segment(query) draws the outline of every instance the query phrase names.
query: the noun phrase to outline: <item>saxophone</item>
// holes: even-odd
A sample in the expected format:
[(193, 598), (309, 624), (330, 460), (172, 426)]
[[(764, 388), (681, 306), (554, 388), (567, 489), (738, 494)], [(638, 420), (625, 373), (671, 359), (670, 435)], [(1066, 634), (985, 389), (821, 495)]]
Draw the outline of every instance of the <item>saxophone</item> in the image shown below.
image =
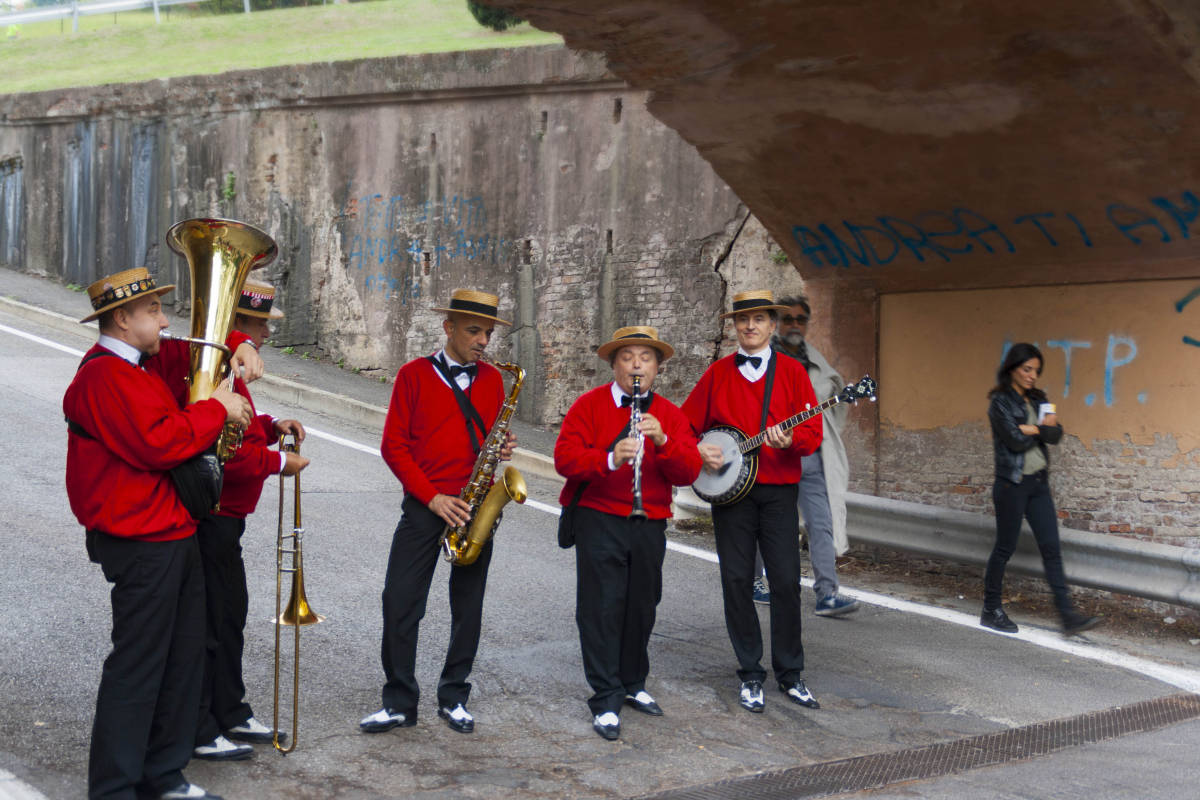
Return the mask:
[(474, 563), (484, 546), (493, 536), (503, 508), (510, 500), (523, 504), (527, 497), (526, 481), (514, 466), (506, 467), (500, 481), (492, 484), (500, 459), (500, 451), (505, 441), (525, 376), (525, 370), (515, 363), (494, 363), (495, 368), (514, 373), (514, 381), (496, 421), (479, 453), (470, 479), (460, 493), (460, 498), (470, 505), (471, 521), (465, 525), (445, 527), (441, 542), (445, 559), (453, 565), (464, 566)]

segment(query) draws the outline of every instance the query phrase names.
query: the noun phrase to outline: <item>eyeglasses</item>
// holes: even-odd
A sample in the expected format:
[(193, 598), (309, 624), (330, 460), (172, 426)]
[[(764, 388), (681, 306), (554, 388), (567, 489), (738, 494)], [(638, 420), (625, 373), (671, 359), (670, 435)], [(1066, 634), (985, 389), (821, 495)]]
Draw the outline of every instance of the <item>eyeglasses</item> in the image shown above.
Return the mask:
[(780, 317), (781, 322), (785, 324), (795, 324), (799, 325), (806, 324), (809, 320), (809, 316), (797, 316), (785, 315)]

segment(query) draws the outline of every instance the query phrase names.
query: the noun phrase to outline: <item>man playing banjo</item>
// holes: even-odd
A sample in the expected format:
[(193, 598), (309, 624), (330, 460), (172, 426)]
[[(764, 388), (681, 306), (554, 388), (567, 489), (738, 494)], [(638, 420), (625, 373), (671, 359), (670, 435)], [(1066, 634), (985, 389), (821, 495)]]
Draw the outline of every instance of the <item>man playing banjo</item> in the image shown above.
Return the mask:
[[(793, 702), (813, 709), (820, 706), (803, 681), (804, 656), (801, 639), (800, 566), (797, 501), (802, 458), (817, 450), (823, 437), (820, 414), (789, 430), (778, 424), (797, 412), (818, 404), (807, 374), (798, 360), (776, 357), (769, 345), (777, 327), (777, 313), (787, 308), (775, 303), (771, 291), (754, 291), (735, 294), (731, 311), (721, 315), (722, 320), (732, 316), (739, 347), (736, 352), (711, 364), (681, 408), (698, 434), (720, 425), (733, 426), (750, 437), (765, 431), (765, 445), (758, 454), (757, 476), (733, 502), (712, 505), (712, 511), (727, 627), (738, 664), (741, 706), (752, 712), (764, 711), (762, 652), (762, 636), (752, 597), (756, 549), (761, 550), (772, 589), (770, 603), (772, 666), (779, 688)], [(721, 471), (737, 473), (738, 464), (726, 468), (727, 454), (718, 445), (699, 444), (704, 463), (703, 476)]]

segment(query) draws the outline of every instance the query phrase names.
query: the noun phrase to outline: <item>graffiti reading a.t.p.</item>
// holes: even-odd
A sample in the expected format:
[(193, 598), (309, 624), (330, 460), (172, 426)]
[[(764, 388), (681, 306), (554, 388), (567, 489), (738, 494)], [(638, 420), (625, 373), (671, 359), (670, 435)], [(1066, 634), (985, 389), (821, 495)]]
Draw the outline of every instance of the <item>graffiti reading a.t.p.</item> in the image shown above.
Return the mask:
[[(1126, 335), (1108, 334), (1105, 351), (1102, 392), (1104, 407), (1113, 407), (1118, 400), (1115, 384), (1118, 369), (1128, 365), (1135, 360), (1138, 354), (1138, 347), (1133, 337)], [(1092, 350), (1093, 342), (1086, 340), (1064, 339), (1048, 339), (1045, 344), (1048, 350), (1062, 350), (1064, 362), (1062, 370), (1063, 382), (1061, 395), (1064, 400), (1071, 396), (1073, 376), (1072, 371), (1075, 350)], [(1089, 407), (1094, 405), (1097, 399), (1097, 392), (1091, 392), (1084, 396), (1084, 403)], [(1001, 354), (1001, 363), (1014, 343), (1010, 339), (1003, 343)], [(1145, 404), (1149, 393), (1142, 391), (1136, 394), (1137, 403)]]
[[(1020, 247), (1034, 247), (1044, 243), (1052, 247), (1093, 248), (1093, 234), (1075, 213), (1046, 210), (1024, 213), (1007, 220), (998, 220), (964, 206), (948, 210), (926, 211), (909, 220), (885, 215), (868, 221), (844, 219), (837, 223), (795, 224), (791, 234), (807, 264), (819, 268), (828, 267), (885, 266), (899, 259), (949, 262), (957, 258), (1000, 253), (1016, 253)], [(1168, 243), (1190, 239), (1191, 229), (1200, 218), (1200, 200), (1192, 191), (1183, 191), (1177, 199), (1161, 195), (1149, 198), (1146, 207), (1112, 202), (1102, 210), (1107, 223), (1131, 244)]]

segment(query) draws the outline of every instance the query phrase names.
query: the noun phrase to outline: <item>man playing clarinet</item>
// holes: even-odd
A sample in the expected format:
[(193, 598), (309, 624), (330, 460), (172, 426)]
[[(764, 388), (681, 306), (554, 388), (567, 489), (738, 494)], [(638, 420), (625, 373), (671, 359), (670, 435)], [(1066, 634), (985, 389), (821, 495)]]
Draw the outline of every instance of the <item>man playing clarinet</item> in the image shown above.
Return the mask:
[[(651, 326), (621, 327), (596, 353), (612, 366), (614, 381), (583, 394), (566, 414), (555, 448), (555, 469), (567, 479), (559, 501), (569, 512), (577, 552), (577, 619), (585, 674), (594, 694), (588, 700), (596, 733), (611, 741), (620, 736), (620, 712), (624, 704), (649, 715), (662, 716), (662, 709), (644, 687), (649, 670), (648, 644), (661, 595), (666, 521), (671, 515), (672, 485), (688, 485), (698, 476), (702, 462), (689, 423), (675, 405), (650, 391), (661, 364), (675, 352)], [(630, 422), (640, 416), (635, 428)]]

